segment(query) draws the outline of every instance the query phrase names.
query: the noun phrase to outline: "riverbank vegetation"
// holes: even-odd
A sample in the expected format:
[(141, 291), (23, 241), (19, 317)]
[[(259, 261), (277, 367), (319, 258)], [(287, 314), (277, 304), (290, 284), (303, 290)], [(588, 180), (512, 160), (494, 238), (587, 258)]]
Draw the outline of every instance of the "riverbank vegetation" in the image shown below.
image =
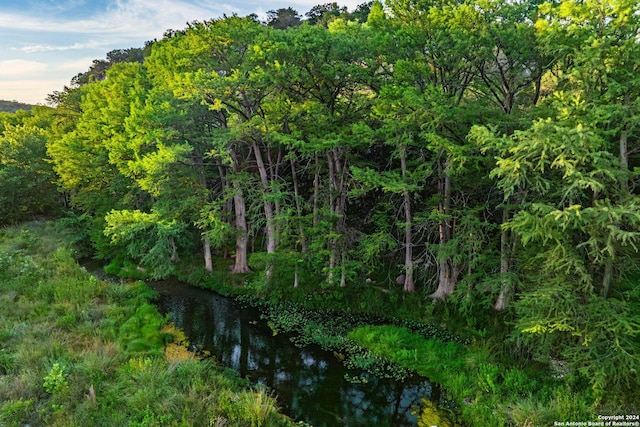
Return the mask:
[[(302, 19), (292, 8), (272, 11), (265, 23), (250, 15), (193, 22), (139, 48), (115, 51), (49, 98), (52, 106), (0, 115), (0, 180), (0, 223), (12, 223), (41, 215), (63, 215), (79, 256), (91, 256), (109, 263), (109, 272), (153, 278), (180, 275), (192, 283), (219, 285), (223, 282), (286, 307), (290, 303), (313, 310), (367, 314), (433, 324), (470, 344), (433, 341), (396, 321), (385, 328), (348, 331), (353, 341), (374, 348), (406, 367), (439, 377), (470, 425), (536, 425), (550, 420), (587, 422), (597, 414), (632, 414), (640, 405), (640, 269), (639, 125), (640, 121), (640, 13), (636, 0), (538, 1), (472, 0), (422, 1), (391, 0), (364, 4), (351, 13), (335, 4), (319, 5)], [(434, 356), (437, 370), (422, 364)], [(527, 393), (511, 394), (519, 383)], [(398, 348), (382, 343), (398, 339)]]
[(69, 248), (60, 240), (53, 224), (39, 222), (16, 228), (4, 228), (0, 233), (0, 425), (5, 426), (82, 426), (93, 425), (126, 426), (175, 426), (182, 425), (285, 426), (294, 424), (278, 414), (274, 398), (264, 389), (253, 389), (234, 372), (217, 366), (211, 361), (186, 357), (171, 346), (171, 358), (165, 358), (162, 351), (173, 336), (160, 329), (167, 322), (150, 303), (152, 292), (141, 282), (115, 284), (99, 281), (76, 263)]

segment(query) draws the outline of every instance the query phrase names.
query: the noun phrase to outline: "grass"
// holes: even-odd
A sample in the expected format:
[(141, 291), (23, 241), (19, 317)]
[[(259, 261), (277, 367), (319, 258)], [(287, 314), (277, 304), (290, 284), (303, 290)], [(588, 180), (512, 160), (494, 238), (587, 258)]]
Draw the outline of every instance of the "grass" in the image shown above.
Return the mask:
[(176, 333), (162, 329), (166, 322), (148, 301), (153, 295), (142, 282), (115, 284), (98, 280), (78, 266), (61, 236), (50, 223), (34, 222), (19, 227), (0, 229), (0, 425), (5, 426), (187, 426), (285, 426), (294, 424), (278, 412), (274, 398), (262, 389), (253, 389), (233, 372), (217, 366), (211, 359), (202, 361), (187, 357), (165, 357), (165, 347)]
[(447, 342), (425, 338), (405, 328), (389, 325), (360, 327), (349, 333), (349, 337), (361, 345), (403, 366), (429, 378), (445, 388), (449, 396), (456, 403), (458, 420), (468, 425), (517, 426), (536, 426), (553, 425), (553, 421), (564, 420), (597, 421), (597, 411), (588, 404), (589, 394), (572, 392), (562, 381), (554, 379), (545, 372), (504, 366), (494, 359), (481, 345), (469, 346), (456, 342)]

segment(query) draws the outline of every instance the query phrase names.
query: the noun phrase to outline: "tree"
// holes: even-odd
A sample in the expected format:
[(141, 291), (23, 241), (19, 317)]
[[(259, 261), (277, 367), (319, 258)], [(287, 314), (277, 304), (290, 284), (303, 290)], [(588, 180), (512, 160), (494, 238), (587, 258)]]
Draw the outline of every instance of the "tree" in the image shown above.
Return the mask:
[(140, 64), (120, 64), (108, 72), (113, 78), (89, 84), (69, 91), (61, 97), (62, 103), (56, 109), (57, 126), (49, 143), (47, 149), (58, 177), (60, 187), (69, 193), (72, 207), (91, 216), (93, 223), (90, 233), (101, 257), (107, 258), (113, 256), (113, 251), (103, 233), (105, 215), (113, 209), (142, 208), (146, 202), (145, 197), (132, 179), (119, 171), (117, 157), (111, 153), (113, 147), (117, 146), (121, 148), (127, 141), (125, 125), (131, 103), (137, 97), (141, 82)]
[(629, 187), (629, 181), (636, 178), (629, 167), (631, 156), (640, 152), (640, 148), (634, 135), (640, 123), (640, 113), (637, 107), (637, 101), (640, 97), (640, 80), (638, 76), (640, 69), (640, 45), (636, 36), (640, 30), (640, 9), (634, 0), (609, 0), (605, 1), (588, 1), (577, 3), (562, 0), (559, 5), (546, 4), (541, 8), (542, 18), (537, 24), (540, 35), (546, 44), (546, 48), (563, 58), (564, 69), (559, 83), (561, 89), (579, 92), (581, 96), (591, 107), (583, 109), (592, 121), (606, 134), (619, 158), (620, 163), (627, 174), (621, 178), (625, 192)]
[[(529, 118), (535, 110), (542, 97), (542, 78), (556, 62), (556, 56), (549, 51), (544, 51), (533, 23), (537, 15), (537, 4), (530, 2), (515, 3), (500, 1), (485, 2), (478, 8), (479, 14), (473, 25), (462, 27), (471, 41), (471, 47), (476, 53), (474, 61), (476, 76), (472, 89), (485, 105), (483, 114), (495, 117), (491, 122), (503, 132), (510, 134), (515, 130), (527, 125)], [(500, 267), (500, 290), (493, 307), (500, 311), (506, 308), (514, 287), (512, 270), (515, 262), (514, 256), (517, 244), (517, 239), (514, 233), (506, 227), (502, 227), (499, 235)], [(500, 224), (508, 222), (521, 201), (516, 193), (514, 197), (504, 200), (496, 208), (501, 214)]]
[(374, 1), (370, 1), (368, 2), (359, 4), (354, 11), (348, 14), (349, 19), (354, 20), (361, 23), (366, 23), (370, 12), (373, 6)]
[(421, 136), (428, 144), (433, 154), (437, 193), (436, 215), (432, 217), (437, 223), (438, 242), (435, 250), (438, 268), (438, 286), (430, 296), (435, 299), (444, 299), (454, 291), (462, 267), (454, 255), (460, 250), (455, 228), (457, 222), (452, 204), (454, 189), (452, 180), (456, 159), (462, 152), (470, 115), (475, 109), (465, 103), (465, 95), (469, 90), (475, 77), (474, 54), (469, 48), (470, 42), (465, 30), (468, 23), (478, 19), (478, 11), (469, 5), (452, 2), (416, 3), (401, 1), (391, 1), (389, 6), (393, 15), (393, 24), (401, 42), (392, 57), (394, 78), (400, 84), (415, 88), (420, 93), (422, 106), (422, 127)]
[[(253, 121), (260, 113), (260, 105), (268, 90), (259, 80), (260, 73), (251, 62), (252, 48), (259, 34), (266, 30), (262, 25), (249, 18), (232, 17), (224, 19), (192, 23), (184, 33), (166, 40), (166, 46), (151, 57), (150, 62), (157, 62), (156, 70), (165, 69), (164, 83), (176, 97), (187, 105), (204, 106), (207, 113), (208, 145), (202, 152), (202, 156), (211, 158), (219, 173), (219, 182), (223, 192), (233, 200), (234, 219), (236, 232), (236, 248), (234, 272), (241, 273), (249, 271), (247, 260), (249, 232), (245, 199), (246, 190), (243, 186), (246, 182), (249, 154), (253, 155), (261, 171), (265, 173), (264, 161), (260, 167), (262, 153), (260, 132), (254, 132)], [(276, 238), (273, 226), (273, 208), (267, 196), (264, 200), (265, 215), (268, 226), (267, 238), (271, 243), (267, 245), (271, 251)], [(204, 225), (203, 219), (209, 218), (207, 213), (197, 223)], [(209, 207), (203, 212), (213, 212)]]
[[(637, 253), (640, 240), (640, 219), (637, 196), (619, 198), (620, 175), (624, 173), (615, 157), (606, 150), (606, 140), (572, 116), (536, 120), (529, 129), (515, 132), (511, 137), (496, 138), (485, 128), (475, 128), (471, 134), (485, 145), (495, 145), (501, 154), (492, 173), (507, 199), (516, 192), (527, 193), (521, 210), (502, 226), (516, 233), (525, 251), (521, 256), (521, 290), (515, 304), (517, 333), (531, 343), (537, 356), (542, 358), (560, 357), (570, 362), (592, 382), (598, 400), (606, 388), (621, 386), (626, 380), (624, 375), (616, 375), (616, 365), (626, 366), (628, 374), (635, 371), (639, 352), (635, 330), (624, 328), (624, 324), (636, 324), (640, 320), (630, 310), (638, 298), (618, 287), (613, 298), (614, 284), (622, 285), (619, 278), (630, 272), (629, 259)], [(606, 309), (605, 299), (611, 299), (612, 310)], [(615, 342), (616, 349), (612, 354), (609, 342)], [(573, 108), (565, 104), (564, 114)]]
[[(380, 140), (389, 147), (388, 158), (383, 170), (376, 170), (370, 167), (364, 168), (352, 167), (355, 179), (363, 184), (365, 189), (379, 189), (386, 193), (398, 195), (401, 201), (402, 219), (397, 221), (401, 231), (401, 239), (404, 250), (404, 270), (401, 276), (404, 292), (411, 292), (415, 291), (414, 276), (414, 258), (413, 249), (416, 244), (414, 237), (414, 211), (412, 200), (417, 192), (422, 190), (427, 177), (432, 174), (432, 164), (426, 157), (426, 142), (421, 139), (419, 111), (422, 105), (420, 93), (410, 88), (389, 85), (384, 87), (373, 109), (376, 119), (382, 123), (378, 131)], [(376, 141), (371, 135), (368, 139)]]
[(106, 226), (104, 232), (111, 240), (112, 244), (123, 247), (128, 257), (137, 262), (149, 271), (150, 276), (156, 278), (165, 278), (173, 272), (173, 263), (176, 259), (176, 242), (184, 233), (185, 224), (176, 220), (167, 220), (163, 215), (159, 215), (154, 212), (150, 213), (144, 213), (138, 210), (131, 211), (127, 210), (114, 211), (107, 214), (105, 218)]
[(149, 42), (142, 48), (117, 49), (108, 52), (105, 59), (98, 59), (94, 60), (88, 71), (76, 75), (71, 81), (72, 87), (78, 87), (89, 83), (106, 79), (106, 73), (112, 66), (118, 63), (135, 62), (140, 63), (144, 62), (144, 58), (149, 52), (153, 43)]
[(46, 146), (48, 140), (47, 129), (50, 125), (51, 119), (50, 109), (43, 107), (35, 107), (32, 112), (0, 113), (0, 181), (2, 185), (0, 189), (0, 224), (8, 224), (25, 220), (37, 215), (49, 216), (58, 214), (63, 206), (61, 197), (55, 184), (55, 175), (47, 157)]
[(330, 3), (320, 4), (313, 7), (305, 14), (307, 21), (310, 25), (321, 25), (326, 27), (330, 21), (337, 18), (343, 14), (345, 14), (347, 11), (346, 7), (340, 7), (336, 2)]
[(267, 26), (273, 27), (275, 29), (284, 29), (290, 27), (295, 27), (301, 25), (301, 17), (297, 11), (290, 7), (286, 8), (282, 8), (275, 10), (269, 10), (267, 13)]
[(348, 256), (348, 236), (353, 234), (348, 228), (348, 190), (351, 184), (350, 167), (351, 161), (358, 156), (354, 153), (366, 143), (359, 138), (359, 123), (365, 120), (367, 108), (372, 103), (368, 84), (375, 69), (375, 59), (370, 57), (368, 49), (362, 43), (362, 28), (355, 25), (348, 25), (342, 21), (334, 21), (329, 31), (321, 27), (302, 26), (295, 31), (284, 33), (282, 41), (271, 50), (272, 72), (277, 89), (282, 91), (291, 107), (285, 132), (295, 134), (285, 139), (292, 145), (286, 147), (310, 162), (309, 175), (303, 178), (313, 183), (310, 196), (311, 216), (311, 225), (315, 239), (308, 242), (310, 251), (309, 256), (316, 257), (317, 267), (326, 272), (326, 282), (346, 286), (349, 261)]

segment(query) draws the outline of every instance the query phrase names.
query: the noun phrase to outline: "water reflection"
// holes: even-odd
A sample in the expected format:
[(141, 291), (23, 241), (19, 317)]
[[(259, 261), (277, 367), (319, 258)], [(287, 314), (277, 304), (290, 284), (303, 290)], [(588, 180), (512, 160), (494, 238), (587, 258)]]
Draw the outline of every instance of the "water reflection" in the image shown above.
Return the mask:
[[(317, 427), (330, 426), (414, 426), (418, 423), (412, 411), (419, 407), (422, 398), (437, 399), (438, 390), (433, 390), (429, 383), (421, 379), (409, 380), (403, 383), (379, 378), (366, 373), (346, 369), (332, 354), (315, 347), (297, 348), (283, 335), (274, 336), (256, 310), (243, 308), (231, 300), (211, 292), (194, 288), (180, 283), (161, 282), (152, 285), (159, 295), (157, 305), (163, 314), (170, 314), (173, 322), (186, 333), (191, 343), (201, 349), (210, 351), (220, 363), (235, 370), (257, 383), (263, 384), (274, 390), (282, 410), (294, 419), (304, 421)], [(362, 383), (352, 383), (345, 380), (345, 375), (364, 378)]]

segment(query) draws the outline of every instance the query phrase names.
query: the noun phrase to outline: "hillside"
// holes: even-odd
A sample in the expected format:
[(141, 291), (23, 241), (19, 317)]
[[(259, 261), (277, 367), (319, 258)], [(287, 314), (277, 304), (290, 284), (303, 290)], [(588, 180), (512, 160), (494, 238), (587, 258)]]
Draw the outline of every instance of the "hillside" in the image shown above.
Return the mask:
[(33, 105), (23, 103), (15, 101), (0, 100), (0, 112), (9, 112), (11, 113), (20, 110), (32, 110)]

